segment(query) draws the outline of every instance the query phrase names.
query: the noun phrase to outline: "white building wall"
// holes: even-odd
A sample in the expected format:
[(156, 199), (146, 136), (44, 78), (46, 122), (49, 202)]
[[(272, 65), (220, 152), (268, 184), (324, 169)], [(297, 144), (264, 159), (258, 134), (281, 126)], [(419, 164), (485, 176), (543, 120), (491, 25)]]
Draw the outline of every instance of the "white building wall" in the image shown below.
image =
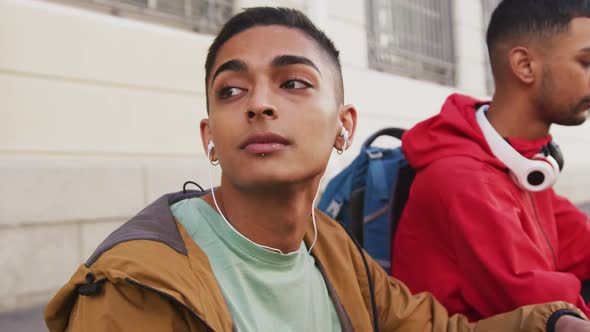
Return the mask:
[[(199, 137), (199, 120), (206, 116), (204, 89), (204, 60), (212, 36), (114, 16), (61, 4), (54, 1), (26, 0), (0, 0), (0, 272), (0, 312), (45, 302), (67, 279), (107, 234), (161, 194), (180, 189), (183, 181), (191, 179), (207, 186), (206, 164)], [(359, 112), (359, 130), (352, 149), (343, 156), (334, 155), (330, 165), (332, 174), (354, 158), (364, 138), (383, 126), (408, 126), (437, 113), (448, 93), (461, 91), (480, 97), (485, 95), (484, 58), (479, 1), (455, 0), (454, 11), (458, 89), (370, 70), (368, 64), (365, 0), (278, 0), (274, 1), (240, 0), (236, 8), (258, 5), (282, 5), (306, 10), (340, 47), (344, 73), (346, 102), (356, 105)], [(554, 135), (567, 155), (567, 165), (557, 189), (576, 202), (590, 201), (589, 157), (583, 153), (590, 142), (589, 124), (573, 128), (555, 128)]]

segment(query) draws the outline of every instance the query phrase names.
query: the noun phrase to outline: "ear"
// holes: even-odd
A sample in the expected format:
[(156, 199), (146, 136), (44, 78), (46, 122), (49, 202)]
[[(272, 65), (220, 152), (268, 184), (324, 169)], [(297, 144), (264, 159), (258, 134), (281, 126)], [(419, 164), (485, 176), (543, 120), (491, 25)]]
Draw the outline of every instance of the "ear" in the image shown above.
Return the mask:
[[(338, 112), (340, 122), (344, 128), (348, 131), (348, 136), (347, 147), (344, 147), (345, 149), (351, 146), (355, 135), (357, 123), (357, 111), (353, 105), (348, 104), (341, 106)], [(338, 128), (337, 137), (334, 146), (337, 150), (343, 148), (344, 141), (343, 137), (339, 135), (341, 128)]]
[(537, 61), (537, 58), (532, 50), (525, 47), (519, 46), (511, 49), (508, 54), (509, 67), (514, 75), (520, 82), (524, 84), (529, 85), (533, 84), (537, 75), (537, 71), (539, 67), (539, 61)]
[[(202, 144), (205, 154), (206, 157), (208, 153), (208, 145), (211, 140), (213, 140), (209, 123), (209, 119), (208, 118), (206, 119), (202, 119), (200, 122), (200, 132), (202, 143)], [(214, 160), (215, 150), (215, 148), (211, 153), (211, 159)]]

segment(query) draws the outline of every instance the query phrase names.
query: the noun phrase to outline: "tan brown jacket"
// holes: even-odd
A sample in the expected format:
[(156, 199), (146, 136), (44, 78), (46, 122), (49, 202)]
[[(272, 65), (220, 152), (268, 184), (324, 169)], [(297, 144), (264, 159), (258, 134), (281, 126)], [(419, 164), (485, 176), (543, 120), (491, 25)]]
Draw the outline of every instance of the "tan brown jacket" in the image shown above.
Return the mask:
[[(49, 331), (237, 331), (206, 256), (172, 215), (168, 206), (180, 200), (201, 195), (193, 192), (172, 194), (161, 197), (108, 237), (56, 295), (45, 310), (45, 318)], [(343, 331), (378, 331), (397, 331), (545, 331), (554, 325), (553, 319), (560, 313), (582, 314), (571, 305), (559, 302), (549, 304), (529, 306), (473, 324), (468, 323), (465, 317), (458, 315), (449, 317), (445, 309), (428, 293), (414, 295), (400, 282), (390, 277), (371, 259), (362, 253), (341, 226), (323, 214), (318, 213), (318, 240), (312, 251), (324, 278), (340, 319)], [(304, 239), (309, 244), (311, 228)]]

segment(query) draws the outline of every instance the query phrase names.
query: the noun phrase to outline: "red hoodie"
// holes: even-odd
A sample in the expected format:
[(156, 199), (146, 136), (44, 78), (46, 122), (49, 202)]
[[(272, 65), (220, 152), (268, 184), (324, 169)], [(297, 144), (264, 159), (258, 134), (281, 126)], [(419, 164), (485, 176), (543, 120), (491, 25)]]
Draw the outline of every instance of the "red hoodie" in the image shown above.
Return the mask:
[[(580, 295), (581, 281), (590, 279), (590, 219), (566, 199), (559, 196), (551, 189), (536, 193), (529, 193), (518, 188), (511, 179), (504, 164), (495, 158), (475, 119), (475, 110), (485, 103), (460, 95), (451, 95), (445, 103), (440, 114), (420, 123), (403, 136), (402, 147), (408, 161), (418, 171), (394, 239), (392, 274), (406, 283), (413, 292), (430, 291), (444, 304), (451, 314), (459, 312), (467, 315), (471, 321), (512, 310), (522, 305), (561, 300), (575, 304), (589, 316), (590, 311)], [(513, 147), (525, 156), (530, 157), (539, 151), (551, 138), (547, 137), (536, 141), (509, 140)]]

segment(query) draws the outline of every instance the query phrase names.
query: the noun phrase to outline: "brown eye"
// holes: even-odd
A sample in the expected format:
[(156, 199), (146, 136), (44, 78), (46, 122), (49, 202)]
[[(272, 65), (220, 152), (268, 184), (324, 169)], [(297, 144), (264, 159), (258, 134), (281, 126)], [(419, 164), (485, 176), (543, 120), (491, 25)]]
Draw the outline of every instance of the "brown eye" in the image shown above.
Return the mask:
[(245, 90), (235, 87), (223, 87), (217, 94), (219, 99), (227, 99), (235, 96), (238, 95), (244, 91)]
[(300, 80), (289, 80), (285, 82), (279, 86), (284, 89), (302, 89), (311, 87), (311, 84), (304, 82)]

